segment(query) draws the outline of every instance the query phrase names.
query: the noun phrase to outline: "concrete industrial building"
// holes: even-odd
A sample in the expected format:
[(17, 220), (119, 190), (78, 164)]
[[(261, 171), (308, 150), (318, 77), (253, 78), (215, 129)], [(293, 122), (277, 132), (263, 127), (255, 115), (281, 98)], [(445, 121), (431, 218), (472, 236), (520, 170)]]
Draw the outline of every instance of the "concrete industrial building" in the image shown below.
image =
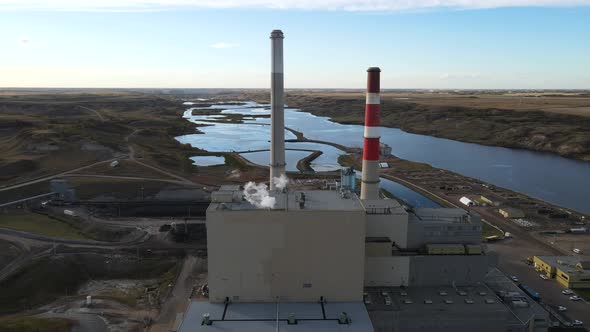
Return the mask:
[(506, 218), (514, 219), (517, 218), (524, 218), (525, 216), (524, 212), (521, 210), (516, 208), (506, 207), (505, 208), (501, 208), (497, 211)]
[[(212, 203), (207, 211), (207, 226), (210, 302), (223, 302), (227, 297), (234, 302), (275, 302), (278, 298), (282, 301), (315, 302), (322, 296), (333, 301), (362, 301), (363, 285), (365, 214), (359, 199), (354, 195), (343, 197), (336, 191), (297, 191), (289, 193), (275, 193), (276, 205), (272, 210), (260, 209), (246, 201), (232, 201), (221, 203)], [(301, 202), (301, 193), (306, 198)]]
[[(368, 71), (368, 79), (361, 193), (358, 198), (351, 182), (352, 170), (343, 171), (340, 188), (333, 190), (297, 190), (273, 181), (284, 169), (284, 151), (275, 140), (283, 140), (282, 107), (272, 106), (271, 163), (270, 192), (264, 184), (247, 183), (244, 187), (224, 186), (212, 196), (212, 202), (207, 211), (207, 237), (209, 302), (195, 301), (190, 304), (179, 331), (344, 331), (544, 331), (536, 322), (546, 317), (518, 318), (483, 282), (489, 271), (488, 256), (483, 254), (480, 246), (482, 223), (479, 215), (460, 209), (410, 209), (401, 205), (395, 200), (382, 198), (379, 188), (379, 68), (371, 67)], [(275, 55), (280, 53), (282, 70), (282, 31), (274, 30), (271, 35), (273, 50), (273, 78), (276, 67)], [(282, 96), (282, 71), (279, 84), (272, 83), (272, 95)], [(440, 293), (443, 288), (452, 295)]]
[(571, 289), (586, 289), (590, 288), (590, 261), (584, 260), (578, 256), (534, 256), (533, 261), (534, 267), (540, 272), (544, 273), (548, 278), (553, 278), (563, 286), (563, 287)]

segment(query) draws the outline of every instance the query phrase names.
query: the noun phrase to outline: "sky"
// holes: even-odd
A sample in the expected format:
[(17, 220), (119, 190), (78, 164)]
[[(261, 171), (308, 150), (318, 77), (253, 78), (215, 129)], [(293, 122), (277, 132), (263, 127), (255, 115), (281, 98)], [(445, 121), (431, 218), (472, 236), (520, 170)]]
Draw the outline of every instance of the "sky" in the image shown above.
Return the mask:
[(382, 70), (382, 89), (590, 89), (590, 0), (236, 0), (0, 0), (0, 87), (233, 88), (268, 88), (270, 83), (270, 31), (281, 28), (285, 35), (285, 88), (364, 88), (368, 66), (379, 66)]

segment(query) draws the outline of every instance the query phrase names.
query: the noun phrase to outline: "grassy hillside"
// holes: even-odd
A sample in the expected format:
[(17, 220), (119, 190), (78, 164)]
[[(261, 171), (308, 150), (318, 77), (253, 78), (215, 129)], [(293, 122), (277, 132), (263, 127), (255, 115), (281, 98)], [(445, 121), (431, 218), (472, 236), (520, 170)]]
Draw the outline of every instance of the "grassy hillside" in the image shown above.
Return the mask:
[(0, 318), (0, 331), (7, 332), (66, 332), (71, 330), (71, 322), (65, 319), (53, 318), (22, 317), (16, 318)]
[(4, 213), (0, 214), (0, 228), (6, 228), (54, 237), (66, 239), (83, 240), (87, 238), (77, 229), (68, 224), (41, 214), (26, 212), (12, 212), (10, 213)]
[(131, 92), (81, 92), (50, 94), (39, 93), (35, 94), (13, 93), (15, 94), (0, 94), (0, 148), (3, 152), (0, 158), (0, 184), (9, 184), (47, 175), (53, 174), (117, 157), (124, 157), (131, 154), (132, 147), (137, 157), (150, 164), (164, 167), (181, 174), (190, 173), (193, 169), (188, 157), (199, 151), (182, 145), (173, 139), (177, 135), (195, 132), (194, 126), (180, 119), (185, 109), (179, 101)]

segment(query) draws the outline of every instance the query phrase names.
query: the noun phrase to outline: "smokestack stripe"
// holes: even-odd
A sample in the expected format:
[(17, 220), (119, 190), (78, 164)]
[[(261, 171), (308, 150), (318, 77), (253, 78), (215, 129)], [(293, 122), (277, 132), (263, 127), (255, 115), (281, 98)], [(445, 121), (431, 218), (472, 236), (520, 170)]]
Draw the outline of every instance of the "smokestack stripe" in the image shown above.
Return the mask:
[(367, 105), (371, 104), (375, 104), (379, 105), (380, 103), (380, 94), (378, 93), (367, 93), (366, 96), (366, 103)]
[(363, 160), (369, 160), (378, 161), (379, 159), (379, 147), (380, 143), (379, 138), (364, 138), (364, 148)]

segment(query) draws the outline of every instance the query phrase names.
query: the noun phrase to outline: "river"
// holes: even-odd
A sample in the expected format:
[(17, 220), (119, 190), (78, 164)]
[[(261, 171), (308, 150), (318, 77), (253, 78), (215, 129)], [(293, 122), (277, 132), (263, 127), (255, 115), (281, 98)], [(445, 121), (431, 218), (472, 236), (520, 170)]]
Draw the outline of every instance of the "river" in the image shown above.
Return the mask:
[[(429, 164), (435, 167), (445, 169), (467, 176), (480, 179), (494, 185), (510, 189), (567, 208), (590, 214), (590, 163), (564, 158), (553, 154), (517, 149), (487, 146), (409, 133), (396, 128), (381, 128), (381, 141), (392, 147), (393, 154), (400, 158)], [(213, 125), (199, 128), (206, 135), (188, 135), (176, 137), (181, 142), (211, 151), (242, 151), (268, 149), (270, 133), (269, 118), (249, 118), (242, 124), (217, 123)], [(303, 133), (307, 138), (333, 142), (352, 147), (362, 146), (363, 126), (334, 123), (329, 118), (317, 116), (286, 107), (285, 114), (285, 125)], [(221, 114), (263, 115), (270, 112), (266, 106), (251, 102), (244, 105), (215, 105), (210, 108), (222, 109)], [(323, 153), (316, 170), (327, 170), (338, 167), (336, 160), (341, 151), (326, 145), (320, 145)], [(190, 110), (183, 115), (186, 119), (195, 123), (202, 123), (209, 116), (192, 116)], [(288, 143), (286, 148), (298, 148), (305, 149), (304, 143)], [(255, 163), (266, 164), (261, 153)], [(296, 138), (293, 133), (285, 131), (286, 139)]]

